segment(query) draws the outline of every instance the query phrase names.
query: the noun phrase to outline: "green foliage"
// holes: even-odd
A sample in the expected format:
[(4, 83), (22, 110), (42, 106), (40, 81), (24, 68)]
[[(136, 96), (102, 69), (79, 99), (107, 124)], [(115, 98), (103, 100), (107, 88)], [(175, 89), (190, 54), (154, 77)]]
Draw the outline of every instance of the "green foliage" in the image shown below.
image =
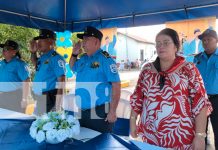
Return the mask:
[(77, 38), (77, 34), (81, 32), (75, 32), (73, 33), (72, 34), (72, 38), (71, 39), (73, 43), (76, 43), (80, 40), (82, 39)]
[[(33, 38), (39, 34), (37, 29), (27, 28), (19, 26), (9, 25), (4, 24), (0, 24), (0, 43), (5, 43), (5, 41), (9, 39), (12, 40), (16, 41), (19, 45), (20, 51), (19, 51), (21, 55), (23, 61), (24, 60), (29, 65), (31, 73), (31, 78), (33, 78), (35, 68), (34, 70), (34, 67), (32, 63), (31, 64), (30, 56), (31, 54), (29, 50), (29, 43)], [(0, 58), (2, 58), (2, 56), (0, 53)]]
[(19, 44), (20, 48), (20, 52), (23, 60), (24, 60), (29, 63), (30, 61), (29, 43), (30, 40), (34, 37), (38, 35), (38, 30), (29, 28), (27, 28), (19, 26), (8, 25), (4, 24), (0, 24), (0, 43), (5, 43), (5, 41), (9, 39), (12, 40), (16, 41)]

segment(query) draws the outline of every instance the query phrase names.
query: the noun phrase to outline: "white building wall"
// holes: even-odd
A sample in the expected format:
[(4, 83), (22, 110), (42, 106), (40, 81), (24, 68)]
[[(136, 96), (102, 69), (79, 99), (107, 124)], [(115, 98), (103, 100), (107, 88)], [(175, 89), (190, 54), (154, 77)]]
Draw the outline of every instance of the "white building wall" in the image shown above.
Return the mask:
[(140, 59), (140, 51), (143, 50), (144, 50), (144, 59), (147, 59), (153, 56), (155, 50), (154, 45), (146, 43), (140, 42), (134, 39), (118, 33), (117, 36), (117, 42), (115, 47), (117, 51), (117, 57), (116, 61), (119, 63), (122, 60), (126, 61), (126, 59), (130, 59), (129, 60), (134, 62), (136, 59)]

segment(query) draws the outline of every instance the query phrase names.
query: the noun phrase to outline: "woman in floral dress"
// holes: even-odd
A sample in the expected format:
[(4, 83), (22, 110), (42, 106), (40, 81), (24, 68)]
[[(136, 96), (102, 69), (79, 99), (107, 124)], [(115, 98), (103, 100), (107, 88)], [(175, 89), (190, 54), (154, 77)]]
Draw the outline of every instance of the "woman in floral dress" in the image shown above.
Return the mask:
[[(184, 58), (177, 55), (180, 47), (179, 37), (176, 31), (168, 28), (166, 28), (158, 33), (156, 37), (156, 46), (158, 57), (153, 63), (146, 64), (141, 72), (134, 92), (131, 96), (130, 101), (132, 109), (130, 118), (131, 134), (132, 137), (140, 136), (144, 142), (154, 145), (166, 148), (181, 149), (194, 149), (205, 150), (205, 142), (206, 132), (205, 134), (207, 116), (212, 110), (211, 105), (208, 100), (205, 90), (203, 82), (198, 70), (193, 63), (186, 62)], [(136, 122), (138, 114), (140, 118), (138, 125)]]

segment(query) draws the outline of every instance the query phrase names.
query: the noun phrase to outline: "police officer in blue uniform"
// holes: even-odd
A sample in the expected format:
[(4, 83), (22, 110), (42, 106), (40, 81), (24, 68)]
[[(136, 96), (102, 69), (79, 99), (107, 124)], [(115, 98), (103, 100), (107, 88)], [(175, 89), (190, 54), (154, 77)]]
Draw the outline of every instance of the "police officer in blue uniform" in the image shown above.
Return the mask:
[(199, 37), (202, 41), (205, 51), (195, 56), (194, 61), (202, 76), (204, 83), (208, 96), (209, 99), (212, 104), (213, 110), (212, 114), (210, 116), (213, 129), (215, 137), (215, 147), (218, 148), (218, 50), (217, 46), (218, 38), (216, 31), (215, 31), (211, 29), (208, 29), (202, 33)]
[[(56, 53), (54, 49), (56, 37), (56, 34), (52, 31), (45, 29), (40, 29), (40, 33), (39, 36), (34, 38), (30, 43), (31, 59), (36, 69), (34, 78), (33, 83), (33, 91), (35, 100), (37, 100), (37, 105), (35, 113), (37, 114), (41, 114), (55, 109), (55, 107), (57, 111), (61, 109), (62, 102), (63, 88), (65, 80), (65, 62), (63, 57)], [(37, 55), (37, 51), (40, 56), (38, 59)]]
[[(76, 43), (74, 47), (72, 56), (70, 60), (70, 64), (74, 72), (76, 72), (76, 92), (75, 90), (76, 98), (76, 102), (80, 110), (82, 117), (80, 121), (81, 126), (87, 127), (100, 132), (111, 132), (112, 130), (113, 124), (116, 120), (116, 110), (120, 97), (120, 80), (115, 61), (113, 60), (107, 52), (100, 49), (101, 42), (103, 35), (100, 31), (93, 27), (88, 26), (83, 34), (77, 34), (77, 38), (83, 39), (82, 43), (80, 42)], [(84, 54), (78, 59), (78, 55), (82, 45), (86, 53)]]
[(11, 40), (7, 40), (4, 44), (0, 44), (0, 47), (3, 49), (2, 52), (4, 59), (0, 61), (0, 107), (3, 108), (8, 109), (19, 112), (24, 112), (24, 110), (27, 105), (27, 101), (29, 93), (29, 87), (30, 75), (29, 70), (27, 65), (23, 60), (22, 62), (21, 57), (19, 53), (19, 46), (16, 42)]

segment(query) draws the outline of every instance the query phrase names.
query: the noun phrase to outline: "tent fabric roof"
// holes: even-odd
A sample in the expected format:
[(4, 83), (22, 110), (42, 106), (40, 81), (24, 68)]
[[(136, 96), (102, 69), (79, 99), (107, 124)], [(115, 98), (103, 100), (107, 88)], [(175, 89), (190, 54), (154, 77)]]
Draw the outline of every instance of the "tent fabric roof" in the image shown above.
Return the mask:
[(47, 28), (56, 31), (70, 30), (71, 31), (80, 31), (84, 29), (86, 25), (91, 25), (99, 28), (122, 27), (126, 27), (148, 25), (159, 24), (164, 23), (167, 21), (172, 21), (188, 19), (192, 19), (201, 17), (216, 16), (218, 15), (218, 0), (161, 0), (163, 1), (155, 0), (139, 0), (135, 1), (131, 0), (21, 0), (17, 1), (11, 0), (6, 1), (2, 0), (0, 2), (0, 22), (3, 23), (16, 25), (34, 28)]

